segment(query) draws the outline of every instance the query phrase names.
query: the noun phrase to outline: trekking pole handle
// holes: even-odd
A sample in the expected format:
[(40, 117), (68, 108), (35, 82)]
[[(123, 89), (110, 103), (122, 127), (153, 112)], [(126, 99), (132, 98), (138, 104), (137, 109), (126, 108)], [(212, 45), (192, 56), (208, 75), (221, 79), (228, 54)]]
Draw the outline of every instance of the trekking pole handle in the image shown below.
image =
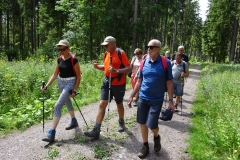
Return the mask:
[(42, 81), (42, 90), (45, 86), (45, 81)]

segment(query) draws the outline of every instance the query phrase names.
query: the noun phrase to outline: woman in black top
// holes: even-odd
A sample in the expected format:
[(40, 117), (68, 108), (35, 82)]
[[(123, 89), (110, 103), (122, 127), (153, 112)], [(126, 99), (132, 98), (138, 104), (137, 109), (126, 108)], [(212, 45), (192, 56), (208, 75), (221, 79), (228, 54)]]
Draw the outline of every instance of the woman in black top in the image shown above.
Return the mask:
[[(75, 56), (70, 53), (70, 45), (68, 41), (66, 40), (60, 40), (58, 44), (55, 46), (57, 46), (60, 53), (60, 57), (58, 58), (57, 63), (55, 70), (53, 74), (46, 85), (42, 88), (42, 92), (44, 92), (54, 81), (54, 80), (58, 78), (58, 84), (60, 92), (61, 93), (54, 107), (54, 115), (52, 125), (52, 127), (48, 132), (47, 136), (41, 140), (48, 142), (51, 142), (55, 140), (55, 135), (57, 126), (61, 116), (61, 113), (63, 105), (66, 104), (67, 107), (70, 115), (72, 119), (70, 125), (65, 129), (68, 130), (72, 129), (78, 126), (77, 120), (76, 120), (74, 112), (74, 109), (71, 102), (70, 97), (74, 98), (76, 96), (77, 90), (79, 86), (81, 78), (81, 73), (80, 66), (78, 60)], [(71, 89), (72, 93), (70, 94), (69, 92)]]

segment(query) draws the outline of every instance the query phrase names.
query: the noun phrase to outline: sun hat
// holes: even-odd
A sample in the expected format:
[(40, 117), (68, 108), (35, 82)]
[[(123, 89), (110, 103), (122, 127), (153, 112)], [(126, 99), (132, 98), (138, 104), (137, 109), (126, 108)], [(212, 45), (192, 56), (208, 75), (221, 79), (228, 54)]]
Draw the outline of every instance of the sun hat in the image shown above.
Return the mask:
[(63, 39), (64, 40), (60, 40), (58, 43), (58, 44), (55, 45), (57, 46), (65, 46), (69, 48), (70, 46), (70, 44), (67, 40)]
[(160, 117), (161, 120), (166, 121), (170, 121), (172, 119), (173, 115), (173, 113), (171, 109), (167, 109), (163, 112), (162, 113)]
[(107, 36), (104, 40), (104, 42), (100, 45), (106, 45), (112, 42), (114, 42), (115, 44), (116, 40), (115, 38), (111, 36)]

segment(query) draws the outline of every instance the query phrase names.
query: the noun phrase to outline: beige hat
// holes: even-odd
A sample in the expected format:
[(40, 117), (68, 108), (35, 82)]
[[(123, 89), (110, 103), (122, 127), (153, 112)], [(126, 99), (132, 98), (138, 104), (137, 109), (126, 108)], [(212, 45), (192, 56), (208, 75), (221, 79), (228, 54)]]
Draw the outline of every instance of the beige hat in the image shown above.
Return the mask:
[(109, 36), (105, 38), (103, 43), (100, 45), (107, 45), (109, 43), (114, 42), (115, 44), (116, 40), (114, 37), (111, 36)]
[(63, 39), (65, 40), (60, 40), (58, 44), (55, 45), (57, 46), (65, 46), (69, 48), (70, 46), (70, 44), (67, 40)]

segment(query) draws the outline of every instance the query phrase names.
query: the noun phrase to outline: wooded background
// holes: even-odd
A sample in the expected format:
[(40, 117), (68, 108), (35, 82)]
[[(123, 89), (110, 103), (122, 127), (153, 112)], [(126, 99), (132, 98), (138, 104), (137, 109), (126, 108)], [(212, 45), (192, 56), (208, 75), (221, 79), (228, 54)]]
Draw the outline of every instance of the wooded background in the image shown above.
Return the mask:
[(105, 1), (97, 0), (1, 0), (0, 7), (0, 57), (6, 56), (9, 61), (13, 60), (25, 60), (27, 57), (44, 55), (48, 58), (53, 58), (58, 54), (55, 45), (60, 39), (67, 39), (71, 44), (71, 51), (77, 54), (83, 63), (95, 59), (99, 59), (103, 53), (103, 49), (100, 45), (106, 36), (110, 35), (115, 37), (117, 41), (117, 46), (123, 49), (131, 57), (135, 48), (139, 47), (146, 53), (145, 47), (150, 39), (155, 38), (161, 40), (163, 47), (163, 54), (168, 48), (173, 54), (179, 45), (184, 45), (186, 53), (192, 58), (196, 58), (199, 60), (210, 60), (213, 62), (240, 62), (239, 47), (240, 40), (239, 27), (240, 8), (238, 0), (211, 0), (207, 18), (204, 23), (199, 16), (199, 5), (197, 0), (107, 0)]

